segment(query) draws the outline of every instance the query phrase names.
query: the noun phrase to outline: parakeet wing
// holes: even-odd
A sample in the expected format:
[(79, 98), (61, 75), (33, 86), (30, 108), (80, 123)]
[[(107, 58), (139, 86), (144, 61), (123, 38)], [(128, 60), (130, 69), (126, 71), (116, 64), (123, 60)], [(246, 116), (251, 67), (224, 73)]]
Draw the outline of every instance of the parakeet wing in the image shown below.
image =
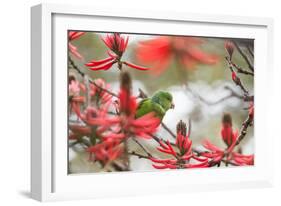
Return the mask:
[(136, 118), (138, 118), (142, 116), (151, 112), (154, 112), (156, 116), (160, 118), (161, 119), (163, 118), (165, 114), (165, 110), (158, 104), (151, 101), (151, 99), (143, 99), (139, 104), (137, 109)]

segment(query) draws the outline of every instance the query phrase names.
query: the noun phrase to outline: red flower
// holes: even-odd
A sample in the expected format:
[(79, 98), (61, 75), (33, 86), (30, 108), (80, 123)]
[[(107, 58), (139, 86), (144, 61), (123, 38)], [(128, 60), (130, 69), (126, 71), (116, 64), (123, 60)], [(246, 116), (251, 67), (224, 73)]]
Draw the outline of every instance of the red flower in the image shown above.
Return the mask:
[(140, 70), (148, 70), (148, 68), (142, 67), (125, 61), (121, 61), (121, 58), (127, 47), (128, 43), (129, 37), (124, 38), (118, 33), (114, 33), (112, 34), (108, 34), (105, 38), (101, 38), (105, 44), (113, 53), (112, 54), (109, 50), (107, 53), (108, 53), (109, 57), (106, 58), (101, 60), (93, 60), (85, 65), (89, 67), (90, 70), (95, 70), (93, 71), (102, 70), (107, 70), (111, 68), (113, 64), (117, 63), (122, 65), (123, 63), (128, 66), (135, 69)]
[(139, 61), (147, 64), (151, 64), (154, 69), (152, 71), (158, 75), (168, 68), (169, 65), (172, 61), (174, 57), (183, 65), (188, 69), (194, 68), (198, 63), (207, 64), (215, 64), (217, 61), (217, 56), (208, 54), (201, 50), (198, 46), (203, 43), (202, 39), (194, 37), (177, 37), (161, 36), (151, 40), (145, 41), (139, 44), (136, 50), (136, 55)]
[(203, 145), (208, 151), (209, 152), (204, 152), (200, 155), (211, 159), (213, 163), (220, 163), (225, 157), (227, 162), (233, 161), (232, 162), (233, 164), (242, 165), (249, 165), (253, 164), (253, 159), (254, 155), (245, 155), (234, 152), (234, 149), (236, 145), (236, 142), (238, 138), (238, 132), (236, 129), (235, 133), (232, 128), (232, 119), (230, 115), (231, 114), (227, 114), (227, 113), (223, 115), (222, 121), (221, 136), (228, 148), (222, 149), (214, 145), (208, 140), (204, 140)]
[(129, 73), (125, 72), (124, 71), (121, 75), (121, 83), (119, 95), (119, 101), (120, 109), (119, 107), (120, 115), (119, 117), (121, 129), (126, 134), (138, 136), (144, 138), (151, 138), (151, 134), (155, 133), (160, 123), (160, 119), (156, 117), (155, 116), (153, 112), (147, 114), (137, 119), (135, 119), (137, 104), (136, 97), (132, 96), (131, 93), (131, 86), (132, 84), (131, 79)]
[(224, 141), (228, 147), (225, 150), (218, 147), (212, 144), (210, 141), (206, 140), (203, 142), (203, 146), (210, 151), (202, 154), (200, 155), (210, 158), (212, 158), (214, 163), (220, 162), (226, 155), (232, 152), (236, 144), (236, 142), (238, 135), (238, 131), (233, 132), (232, 125), (232, 119), (230, 114), (227, 113), (223, 115), (222, 121), (221, 136)]
[[(181, 121), (180, 121), (177, 127), (178, 129), (175, 147), (175, 149), (168, 140), (165, 142), (161, 141), (159, 142), (160, 146), (161, 147), (157, 147), (157, 150), (163, 153), (173, 156), (173, 158), (168, 159), (164, 159), (150, 158), (151, 161), (158, 164), (152, 164), (153, 167), (157, 169), (163, 169), (170, 168), (168, 169), (190, 168), (195, 168), (208, 167), (208, 160), (209, 159), (205, 158), (198, 157), (192, 153), (192, 142), (189, 137), (186, 133), (186, 128), (185, 124)], [(190, 163), (191, 158), (192, 159), (193, 159), (199, 162), (201, 163)]]
[[(119, 107), (120, 115), (116, 118), (114, 123), (111, 122), (111, 126), (118, 126), (119, 130), (119, 132), (124, 134), (124, 138), (130, 137), (131, 136), (135, 136), (147, 139), (150, 139), (152, 134), (156, 132), (158, 127), (160, 123), (160, 119), (156, 117), (155, 116), (153, 112), (147, 114), (137, 119), (135, 119), (136, 111), (137, 106), (136, 97), (131, 96), (129, 92), (125, 88), (121, 88), (121, 90), (119, 94)], [(116, 134), (117, 133), (112, 133), (106, 136), (109, 138), (114, 138)]]
[(128, 117), (132, 117), (134, 118), (136, 112), (137, 106), (137, 104), (136, 97), (132, 96), (127, 88), (121, 88), (121, 89), (119, 93), (119, 110), (121, 114), (125, 114)]
[(102, 136), (106, 139), (122, 139), (134, 136), (146, 139), (150, 139), (152, 134), (156, 132), (158, 127), (160, 123), (159, 119), (155, 117), (154, 113), (150, 113), (143, 116), (135, 120), (136, 109), (137, 105), (136, 98), (132, 96), (129, 96), (125, 90), (121, 90), (119, 96), (120, 101), (119, 105), (119, 109), (120, 113), (119, 116), (108, 116), (98, 120), (96, 120), (95, 124), (100, 126), (98, 131), (108, 131), (109, 128), (111, 128), (111, 132), (108, 132)]
[(203, 143), (203, 146), (210, 151), (206, 152), (204, 152), (199, 155), (203, 156), (207, 158), (210, 158), (212, 163), (219, 163), (224, 159), (222, 158), (226, 157), (226, 161), (238, 166), (253, 165), (254, 163), (254, 155), (244, 155), (233, 151), (235, 146), (235, 142), (233, 142), (231, 146), (226, 149), (222, 149), (216, 146), (209, 141), (207, 140), (206, 139)]
[(177, 132), (176, 145), (179, 149), (180, 154), (183, 155), (187, 154), (191, 154), (192, 145), (192, 141), (190, 140), (189, 135), (186, 134), (187, 128), (186, 129), (186, 124), (181, 120), (177, 125)]
[(123, 71), (121, 81), (121, 86), (119, 94), (119, 102), (118, 104), (119, 110), (117, 115), (108, 115), (108, 107), (110, 106), (110, 102), (98, 109), (92, 107), (87, 109), (86, 113), (84, 115), (80, 115), (81, 119), (89, 125), (92, 126), (99, 126), (98, 131), (106, 139), (116, 139), (114, 138), (122, 139), (127, 138), (133, 136), (141, 137), (146, 139), (151, 138), (151, 134), (155, 133), (160, 123), (160, 119), (156, 117), (153, 112), (147, 114), (135, 120), (137, 105), (136, 97), (131, 96), (131, 80), (129, 74)]
[(77, 47), (76, 47), (70, 43), (74, 40), (77, 39), (84, 34), (86, 33), (84, 32), (69, 32), (69, 49), (70, 53), (71, 53), (79, 59), (83, 59), (82, 55), (78, 52)]
[(121, 57), (126, 49), (128, 44), (129, 37), (127, 36), (126, 38), (122, 37), (121, 36), (119, 33), (114, 33), (109, 35), (109, 34), (104, 38), (102, 38), (103, 41), (110, 50), (114, 52), (117, 56)]
[(116, 140), (111, 140), (113, 139), (105, 141), (104, 141), (101, 143), (95, 145), (88, 148), (87, 151), (90, 155), (89, 160), (92, 161), (100, 161), (104, 164), (106, 164), (117, 159), (118, 158), (123, 154), (124, 150), (124, 148), (122, 144), (120, 144), (120, 141), (115, 139)]
[[(197, 168), (208, 167), (208, 159), (203, 157), (198, 157), (192, 153), (191, 146), (192, 143), (188, 136), (184, 137), (180, 135), (177, 136), (177, 141), (182, 141), (183, 144), (180, 147), (177, 143), (176, 148), (173, 148), (173, 147), (169, 141), (164, 142), (160, 141), (160, 147), (157, 147), (157, 150), (163, 153), (173, 156), (173, 158), (165, 159), (150, 158), (151, 161), (158, 164), (152, 164), (153, 167), (157, 169), (164, 169), (169, 168), (169, 169), (190, 168)], [(193, 159), (199, 162), (201, 163), (190, 163), (191, 158), (192, 159)], [(178, 150), (179, 152), (175, 151)]]
[(208, 152), (204, 152), (200, 154), (200, 155), (204, 157), (211, 158), (212, 160), (212, 162), (217, 163), (221, 162), (224, 157), (225, 153), (224, 150), (214, 145), (208, 140), (204, 140), (202, 145), (208, 150)]
[(238, 130), (234, 131), (233, 132), (232, 125), (232, 120), (231, 115), (226, 113), (223, 117), (222, 122), (221, 134), (222, 138), (226, 144), (230, 147), (234, 141), (235, 142), (236, 142), (238, 135)]

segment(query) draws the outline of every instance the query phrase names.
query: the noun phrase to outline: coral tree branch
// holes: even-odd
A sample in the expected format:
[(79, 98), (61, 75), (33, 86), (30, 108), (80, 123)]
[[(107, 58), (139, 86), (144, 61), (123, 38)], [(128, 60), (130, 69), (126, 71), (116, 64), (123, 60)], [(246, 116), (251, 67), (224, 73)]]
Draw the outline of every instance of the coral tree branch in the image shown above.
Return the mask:
[(240, 47), (238, 43), (235, 41), (233, 41), (234, 44), (240, 54), (244, 59), (248, 65), (249, 69), (252, 71), (254, 71), (254, 68), (252, 64), (247, 56)]
[[(70, 56), (68, 57), (69, 61), (69, 62), (72, 68), (75, 70), (83, 77), (85, 76), (85, 73), (82, 72), (80, 68), (76, 65)], [(89, 82), (94, 85), (98, 88), (105, 92), (106, 92), (111, 95), (117, 97), (118, 97), (118, 95), (102, 87), (101, 87), (97, 84), (91, 79), (89, 79)]]

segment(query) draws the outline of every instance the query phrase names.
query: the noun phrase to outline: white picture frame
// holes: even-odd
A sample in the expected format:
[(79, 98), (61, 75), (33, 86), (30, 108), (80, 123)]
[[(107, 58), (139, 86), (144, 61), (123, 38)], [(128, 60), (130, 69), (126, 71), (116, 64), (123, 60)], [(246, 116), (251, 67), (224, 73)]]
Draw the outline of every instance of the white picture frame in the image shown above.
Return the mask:
[[(32, 144), (31, 159), (32, 166), (31, 171), (31, 197), (37, 200), (44, 201), (78, 199), (132, 195), (167, 193), (171, 192), (208, 191), (216, 189), (236, 189), (248, 187), (267, 187), (272, 186), (273, 170), (273, 161), (271, 157), (273, 153), (273, 133), (269, 128), (270, 103), (274, 96), (267, 91), (273, 91), (271, 79), (273, 75), (272, 48), (273, 23), (272, 19), (265, 18), (193, 14), (185, 13), (164, 13), (148, 11), (128, 10), (115, 10), (111, 8), (96, 8), (90, 7), (50, 4), (43, 4), (32, 7), (31, 12), (32, 29), (31, 34), (32, 46), (32, 83), (31, 88), (32, 98), (31, 103), (32, 113), (31, 120), (32, 124), (31, 133)], [(67, 53), (66, 29), (89, 30), (124, 31), (125, 26), (128, 31), (147, 33), (167, 33), (167, 26), (174, 29), (169, 34), (178, 34), (227, 37), (255, 38), (255, 120), (255, 166), (250, 167), (219, 169), (202, 169), (155, 172), (130, 172), (106, 174), (80, 175), (67, 175), (66, 157), (67, 151), (63, 138), (55, 138), (66, 134), (66, 118), (67, 110), (64, 106), (67, 99), (67, 81), (66, 77)]]

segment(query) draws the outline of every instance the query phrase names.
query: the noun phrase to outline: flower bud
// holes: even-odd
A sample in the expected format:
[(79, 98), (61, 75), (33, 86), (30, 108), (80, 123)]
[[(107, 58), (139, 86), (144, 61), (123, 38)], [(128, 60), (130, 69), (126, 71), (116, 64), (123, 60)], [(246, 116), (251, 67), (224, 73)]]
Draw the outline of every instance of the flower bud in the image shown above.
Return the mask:
[(128, 72), (122, 72), (120, 77), (121, 89), (123, 89), (127, 91), (129, 93), (131, 92), (132, 82), (130, 75)]
[(225, 113), (223, 116), (222, 120), (222, 124), (221, 133), (222, 138), (228, 147), (229, 146), (236, 140), (238, 133), (237, 131), (234, 132), (232, 128), (232, 118), (230, 114), (229, 113)]
[(222, 120), (222, 124), (224, 125), (228, 124), (228, 125), (232, 126), (232, 118), (230, 114), (228, 113), (224, 113)]
[(234, 50), (234, 44), (230, 41), (226, 41), (225, 44), (225, 48), (229, 56), (229, 57), (231, 61), (232, 57)]
[(120, 103), (120, 113), (123, 113), (127, 115), (128, 116), (133, 115), (136, 109), (137, 105), (135, 98), (132, 95), (131, 97), (132, 82), (131, 78), (128, 72), (121, 72), (120, 81), (120, 91), (119, 95)]
[(181, 134), (182, 135), (185, 137), (187, 132), (187, 128), (185, 123), (181, 120), (180, 121), (177, 125), (177, 134)]
[(232, 80), (235, 82), (237, 82), (237, 76), (236, 72), (232, 71)]

